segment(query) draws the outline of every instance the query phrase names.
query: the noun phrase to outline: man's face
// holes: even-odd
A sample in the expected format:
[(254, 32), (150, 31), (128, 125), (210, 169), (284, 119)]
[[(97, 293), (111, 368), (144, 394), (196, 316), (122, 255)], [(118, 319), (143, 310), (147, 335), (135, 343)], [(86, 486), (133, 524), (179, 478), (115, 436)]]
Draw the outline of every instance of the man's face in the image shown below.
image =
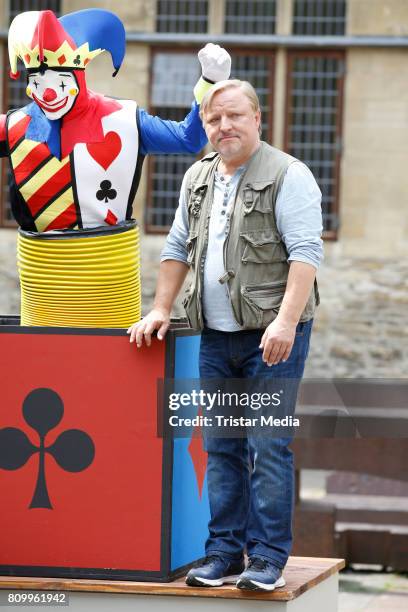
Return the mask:
[(47, 118), (51, 120), (59, 119), (70, 111), (79, 92), (79, 88), (74, 73), (48, 69), (42, 74), (39, 72), (31, 73), (28, 78), (27, 95), (34, 100), (43, 111)]
[(244, 94), (240, 88), (229, 88), (214, 95), (210, 105), (203, 118), (207, 137), (214, 149), (219, 152), (224, 160), (245, 159), (249, 158), (258, 146), (259, 140), (260, 111), (254, 111), (249, 100)]

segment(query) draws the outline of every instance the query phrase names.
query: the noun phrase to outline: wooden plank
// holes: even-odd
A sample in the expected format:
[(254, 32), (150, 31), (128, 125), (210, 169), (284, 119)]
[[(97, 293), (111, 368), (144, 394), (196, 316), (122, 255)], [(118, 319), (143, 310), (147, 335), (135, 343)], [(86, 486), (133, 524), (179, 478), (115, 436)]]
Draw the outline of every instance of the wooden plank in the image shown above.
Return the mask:
[(64, 579), (23, 577), (0, 577), (0, 589), (9, 589), (74, 591), (139, 594), (148, 595), (162, 595), (215, 598), (287, 601), (295, 600), (303, 593), (311, 589), (331, 576), (335, 574), (345, 566), (345, 559), (337, 559), (302, 557), (291, 557), (284, 571), (286, 586), (271, 593), (248, 591), (242, 591), (233, 585), (227, 585), (216, 588), (202, 588), (188, 587), (184, 582), (184, 578), (168, 583), (149, 583), (125, 581)]

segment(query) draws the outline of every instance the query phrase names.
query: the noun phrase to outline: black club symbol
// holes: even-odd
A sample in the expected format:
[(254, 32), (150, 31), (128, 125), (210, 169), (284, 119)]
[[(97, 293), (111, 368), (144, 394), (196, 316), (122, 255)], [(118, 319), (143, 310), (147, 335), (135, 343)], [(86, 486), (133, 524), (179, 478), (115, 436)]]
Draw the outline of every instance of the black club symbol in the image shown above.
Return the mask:
[(45, 388), (38, 388), (30, 392), (25, 398), (22, 411), (26, 423), (38, 433), (40, 440), (39, 446), (33, 445), (25, 433), (20, 429), (9, 427), (0, 430), (0, 468), (7, 470), (16, 470), (24, 466), (30, 457), (35, 453), (39, 453), (39, 466), (36, 486), (29, 508), (52, 508), (47, 489), (45, 473), (45, 453), (51, 454), (61, 469), (70, 472), (79, 472), (88, 468), (94, 459), (95, 451), (94, 443), (88, 434), (81, 430), (76, 429), (64, 430), (51, 446), (45, 446), (45, 438), (48, 432), (59, 424), (63, 416), (64, 410), (64, 405), (59, 395), (51, 389)]
[(117, 194), (117, 192), (115, 189), (111, 189), (112, 185), (112, 183), (111, 182), (107, 180), (103, 180), (100, 184), (100, 190), (97, 191), (96, 195), (97, 199), (101, 201), (104, 200), (106, 204), (107, 202), (108, 204), (108, 200), (112, 200), (116, 198)]
[(80, 57), (80, 55), (77, 55), (75, 59), (74, 58), (73, 63), (77, 66), (79, 66), (81, 62)]

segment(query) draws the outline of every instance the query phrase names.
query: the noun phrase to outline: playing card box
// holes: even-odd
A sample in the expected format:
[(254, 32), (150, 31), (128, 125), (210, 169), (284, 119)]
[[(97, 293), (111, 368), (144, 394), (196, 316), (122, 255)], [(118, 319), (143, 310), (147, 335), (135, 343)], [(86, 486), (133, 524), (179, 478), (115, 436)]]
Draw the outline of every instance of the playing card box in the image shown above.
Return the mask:
[(163, 399), (158, 382), (167, 378), (198, 378), (199, 336), (179, 324), (173, 325), (162, 343), (154, 337), (150, 348), (130, 345), (125, 330), (97, 329), (21, 327), (16, 317), (2, 317), (0, 321), (0, 373), (1, 387), (0, 422), (0, 575), (167, 581), (180, 574), (197, 559), (203, 556), (209, 513), (205, 482), (206, 458), (199, 435), (174, 439), (158, 435), (157, 407)]

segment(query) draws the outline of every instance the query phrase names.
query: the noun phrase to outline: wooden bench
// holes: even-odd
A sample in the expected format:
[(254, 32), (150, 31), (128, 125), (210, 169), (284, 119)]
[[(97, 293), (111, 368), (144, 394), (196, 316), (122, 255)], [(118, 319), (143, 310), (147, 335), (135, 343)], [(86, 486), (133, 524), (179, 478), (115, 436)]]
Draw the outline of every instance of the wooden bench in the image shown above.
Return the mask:
[[(186, 587), (183, 578), (170, 583), (134, 582), (128, 581), (6, 577), (0, 577), (0, 588), (5, 590), (48, 591), (69, 592), (70, 611), (75, 612), (106, 612), (127, 610), (144, 611), (154, 608), (155, 612), (179, 612), (181, 605), (186, 610), (198, 612), (243, 611), (255, 609), (259, 612), (310, 612), (337, 612), (338, 586), (338, 571), (344, 567), (344, 560), (340, 559), (291, 557), (284, 571), (286, 586), (271, 593), (242, 591), (232, 585), (216, 588), (198, 588)], [(58, 609), (48, 605), (48, 609)], [(179, 598), (188, 598), (185, 602)]]

